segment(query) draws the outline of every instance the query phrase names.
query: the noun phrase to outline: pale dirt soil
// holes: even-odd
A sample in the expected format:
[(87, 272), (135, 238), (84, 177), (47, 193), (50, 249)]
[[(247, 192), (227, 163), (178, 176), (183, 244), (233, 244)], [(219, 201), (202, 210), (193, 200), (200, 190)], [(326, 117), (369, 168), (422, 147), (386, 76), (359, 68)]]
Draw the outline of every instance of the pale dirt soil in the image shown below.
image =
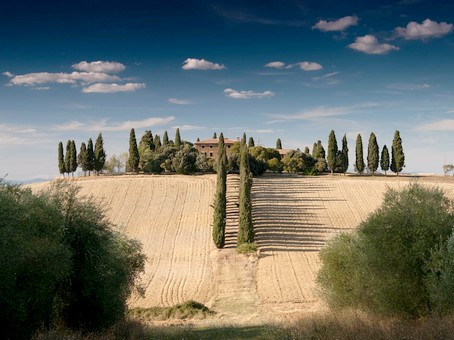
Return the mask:
[[(413, 181), (441, 187), (450, 197), (454, 198), (454, 177), (356, 176), (327, 176), (307, 177), (282, 174), (254, 178), (252, 195), (254, 224), (256, 229), (256, 239), (259, 250), (257, 254), (245, 255), (237, 254), (235, 250), (237, 221), (238, 176), (232, 175), (228, 176), (226, 248), (219, 250), (212, 244), (212, 206), (215, 189), (216, 175), (190, 176), (134, 176), (104, 177), (75, 180), (81, 187), (81, 195), (94, 195), (107, 209), (107, 217), (130, 237), (142, 242), (144, 251), (148, 258), (142, 280), (146, 289), (144, 298), (135, 297), (130, 300), (131, 307), (170, 306), (192, 299), (204, 303), (216, 312), (215, 317), (204, 320), (193, 320), (188, 323), (201, 327), (224, 324), (248, 325), (282, 321), (310, 313), (321, 312), (327, 309), (317, 294), (315, 278), (320, 265), (318, 252), (330, 237), (341, 231), (351, 231), (379, 206), (388, 187), (400, 188)], [(32, 188), (38, 189), (47, 184), (33, 184)]]

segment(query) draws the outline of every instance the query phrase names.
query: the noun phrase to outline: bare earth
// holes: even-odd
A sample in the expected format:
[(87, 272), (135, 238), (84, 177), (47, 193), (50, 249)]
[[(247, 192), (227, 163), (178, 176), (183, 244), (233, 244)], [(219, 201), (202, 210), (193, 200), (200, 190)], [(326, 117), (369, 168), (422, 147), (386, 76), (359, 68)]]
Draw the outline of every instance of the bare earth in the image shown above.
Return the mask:
[[(249, 256), (237, 254), (234, 248), (236, 239), (238, 177), (229, 174), (228, 184), (226, 248), (219, 250), (214, 247), (211, 234), (212, 210), (216, 175), (190, 176), (137, 176), (103, 177), (78, 180), (82, 195), (92, 195), (99, 199), (107, 209), (107, 217), (130, 237), (142, 242), (144, 251), (148, 258), (142, 280), (146, 290), (144, 298), (134, 296), (130, 302), (131, 307), (170, 306), (192, 299), (203, 303), (217, 312), (216, 316), (209, 320), (197, 321), (198, 325), (219, 324), (256, 324), (273, 321), (279, 321), (306, 313), (322, 311), (326, 307), (317, 295), (315, 277), (320, 266), (318, 253), (328, 239), (338, 232), (352, 230), (379, 206), (388, 187), (399, 188), (413, 181), (441, 187), (450, 197), (454, 199), (454, 177), (438, 177), (330, 176), (306, 177), (282, 174), (254, 178), (252, 197), (254, 222), (258, 252)], [(46, 184), (34, 184), (31, 188), (38, 189)]]

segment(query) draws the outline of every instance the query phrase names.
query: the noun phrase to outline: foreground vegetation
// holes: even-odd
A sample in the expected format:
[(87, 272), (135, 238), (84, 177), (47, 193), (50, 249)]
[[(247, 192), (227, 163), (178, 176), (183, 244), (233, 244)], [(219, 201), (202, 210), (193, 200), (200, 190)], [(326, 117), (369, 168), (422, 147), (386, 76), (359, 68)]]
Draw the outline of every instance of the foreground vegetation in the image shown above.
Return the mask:
[(135, 280), (143, 269), (145, 260), (138, 242), (129, 240), (121, 233), (115, 232), (99, 207), (91, 200), (77, 197), (78, 189), (62, 181), (56, 183), (47, 190), (35, 195), (29, 190), (4, 184), (0, 181), (0, 324), (0, 337), (4, 339), (28, 338), (39, 329), (62, 327), (83, 332), (103, 329), (111, 326), (124, 318), (127, 311), (126, 301), (135, 287)]

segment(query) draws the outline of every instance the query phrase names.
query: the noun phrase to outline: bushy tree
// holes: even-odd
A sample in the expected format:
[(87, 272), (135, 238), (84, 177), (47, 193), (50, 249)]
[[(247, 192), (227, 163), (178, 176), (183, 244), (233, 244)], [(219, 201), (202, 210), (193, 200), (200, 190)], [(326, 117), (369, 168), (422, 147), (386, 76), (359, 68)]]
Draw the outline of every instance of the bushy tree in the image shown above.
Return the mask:
[(136, 139), (135, 132), (134, 128), (132, 128), (130, 132), (129, 145), (129, 154), (128, 165), (127, 167), (129, 171), (136, 172), (136, 174), (139, 170), (139, 162), (140, 158)]
[(336, 138), (335, 133), (332, 129), (329, 136), (328, 144), (328, 148), (327, 163), (329, 168), (331, 172), (331, 174), (333, 174), (336, 164), (336, 159), (338, 151), (337, 141)]
[(355, 163), (356, 171), (360, 174), (362, 174), (365, 168), (365, 165), (363, 155), (363, 149), (362, 138), (360, 134), (357, 135), (356, 144), (356, 150), (355, 148), (356, 159)]
[(58, 163), (59, 173), (63, 175), (63, 177), (66, 172), (65, 161), (65, 160), (62, 142), (59, 142), (58, 147)]
[(454, 215), (452, 210), (453, 204), (440, 189), (423, 187), (419, 184), (412, 184), (400, 191), (388, 189), (381, 207), (374, 212), (366, 221), (362, 222), (354, 234), (342, 234), (332, 240), (321, 252), (322, 267), (317, 280), (326, 299), (334, 307), (355, 307), (375, 313), (408, 317), (418, 317), (433, 313), (447, 313), (454, 310), (454, 287), (450, 278), (454, 272), (454, 260), (452, 256)]
[(144, 257), (137, 242), (128, 240), (121, 234), (114, 232), (101, 210), (92, 200), (83, 200), (79, 198), (75, 187), (61, 181), (36, 196), (30, 190), (0, 185), (0, 253), (0, 321), (0, 335), (2, 339), (30, 338), (36, 330), (49, 327), (55, 324), (66, 326), (79, 330), (95, 330), (107, 327), (124, 317), (127, 309), (126, 301), (135, 285), (135, 280), (144, 267)]
[(320, 140), (318, 140), (313, 146), (312, 157), (316, 160), (320, 159), (321, 158), (325, 159), (326, 157), (326, 153), (324, 148)]
[(89, 177), (92, 171), (94, 170), (94, 152), (92, 139), (91, 138), (88, 140), (87, 147), (87, 169), (89, 173)]
[(370, 135), (368, 146), (368, 153), (367, 158), (368, 168), (370, 172), (371, 172), (373, 176), (378, 168), (379, 162), (379, 149), (376, 138), (375, 134), (372, 132)]
[(402, 170), (405, 165), (405, 158), (402, 145), (402, 140), (400, 136), (400, 132), (396, 129), (394, 136), (392, 144), (391, 157), (391, 163), (390, 167), (391, 171), (395, 172), (397, 177)]
[(225, 244), (225, 236), (226, 214), (226, 192), (227, 186), (226, 182), (227, 178), (227, 162), (226, 149), (225, 147), (223, 133), (221, 133), (219, 137), (217, 166), (217, 177), (215, 199), (214, 203), (213, 224), (213, 230), (212, 232), (213, 240), (217, 248), (223, 248)]
[(172, 168), (176, 173), (181, 174), (188, 174), (196, 172), (196, 160), (197, 156), (196, 154), (196, 150), (188, 145), (184, 147), (176, 152), (176, 153), (172, 160)]
[(213, 170), (213, 168), (214, 162), (212, 158), (208, 158), (202, 153), (197, 153), (196, 162), (196, 167), (197, 171), (205, 173), (214, 171)]
[(104, 166), (106, 159), (106, 154), (104, 149), (103, 142), (102, 134), (100, 132), (95, 142), (94, 159), (94, 169), (98, 175), (101, 172)]

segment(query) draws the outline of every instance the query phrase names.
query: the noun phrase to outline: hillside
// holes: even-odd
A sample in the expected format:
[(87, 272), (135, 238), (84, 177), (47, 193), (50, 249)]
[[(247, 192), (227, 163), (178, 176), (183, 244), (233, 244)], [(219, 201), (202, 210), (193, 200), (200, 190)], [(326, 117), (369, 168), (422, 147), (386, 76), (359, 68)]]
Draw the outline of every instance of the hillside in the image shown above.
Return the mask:
[[(106, 214), (119, 229), (130, 237), (141, 241), (147, 258), (145, 273), (142, 278), (145, 289), (145, 297), (133, 297), (130, 302), (130, 306), (170, 306), (191, 299), (204, 303), (216, 310), (218, 321), (239, 323), (244, 322), (256, 323), (265, 320), (281, 319), (287, 315), (320, 310), (323, 306), (316, 293), (315, 277), (319, 267), (318, 251), (334, 233), (353, 229), (380, 205), (384, 193), (388, 187), (399, 188), (416, 179), (412, 177), (384, 177), (332, 176), (304, 177), (293, 175), (267, 175), (254, 179), (252, 196), (253, 202), (253, 215), (259, 252), (248, 257), (236, 253), (233, 247), (236, 236), (231, 224), (236, 222), (234, 216), (229, 216), (227, 249), (217, 250), (211, 240), (212, 206), (215, 188), (216, 175), (192, 176), (138, 176), (104, 177), (77, 180), (77, 184), (81, 186), (81, 195), (94, 195), (106, 209)], [(446, 191), (450, 197), (454, 197), (454, 178), (439, 177), (435, 178), (420, 178), (419, 182), (430, 185), (438, 185)], [(235, 184), (231, 184), (232, 188), (229, 194), (229, 209), (235, 209)], [(44, 184), (32, 184), (33, 189), (40, 189)], [(237, 179), (229, 175), (229, 183), (236, 183)]]

